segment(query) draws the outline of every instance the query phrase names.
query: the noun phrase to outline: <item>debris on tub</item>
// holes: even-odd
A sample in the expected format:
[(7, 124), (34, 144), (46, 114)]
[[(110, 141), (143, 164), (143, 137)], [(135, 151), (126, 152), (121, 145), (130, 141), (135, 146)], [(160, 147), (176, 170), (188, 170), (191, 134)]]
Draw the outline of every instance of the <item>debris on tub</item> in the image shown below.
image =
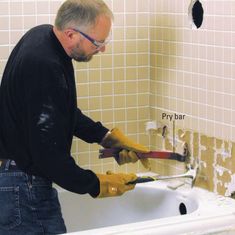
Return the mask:
[(235, 199), (235, 191), (231, 193), (231, 198)]
[(225, 196), (230, 196), (235, 199), (235, 174), (231, 175), (231, 182), (229, 183), (225, 183), (224, 185), (227, 189), (225, 193)]

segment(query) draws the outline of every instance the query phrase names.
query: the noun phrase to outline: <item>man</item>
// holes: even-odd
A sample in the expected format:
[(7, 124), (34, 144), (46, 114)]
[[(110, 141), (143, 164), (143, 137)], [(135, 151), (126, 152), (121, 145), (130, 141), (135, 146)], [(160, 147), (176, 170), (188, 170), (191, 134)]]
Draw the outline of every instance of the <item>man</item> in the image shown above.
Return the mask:
[[(54, 27), (50, 25), (41, 25), (29, 30), (16, 45), (9, 58), (3, 76), (0, 89), (0, 219), (0, 235), (53, 234), (65, 233), (66, 231), (59, 204), (56, 190), (52, 186), (52, 181), (70, 191), (80, 194), (88, 193), (93, 197), (103, 197), (116, 196), (134, 188), (133, 184), (127, 183), (136, 179), (136, 174), (96, 174), (90, 170), (80, 168), (71, 156), (70, 151), (73, 135), (89, 143), (97, 143), (106, 148), (116, 147), (121, 150), (117, 159), (118, 165), (130, 162), (136, 162), (138, 158), (135, 152), (148, 152), (147, 148), (130, 140), (116, 128), (110, 131), (99, 122), (95, 122), (85, 115), (77, 108), (75, 83), (72, 59), (85, 62), (91, 60), (94, 55), (105, 50), (109, 35), (113, 16), (109, 9), (102, 0), (67, 0), (62, 5), (57, 14)], [(149, 162), (141, 160), (146, 167)]]

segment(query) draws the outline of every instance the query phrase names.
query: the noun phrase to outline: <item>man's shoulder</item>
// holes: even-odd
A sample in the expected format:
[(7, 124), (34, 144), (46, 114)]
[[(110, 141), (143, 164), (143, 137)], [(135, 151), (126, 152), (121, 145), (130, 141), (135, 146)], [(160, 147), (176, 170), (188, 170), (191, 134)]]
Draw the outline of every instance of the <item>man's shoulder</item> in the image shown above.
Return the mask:
[(34, 27), (28, 30), (28, 32), (39, 32), (46, 31), (44, 32), (51, 31), (53, 27), (53, 26), (49, 24), (43, 24), (35, 26)]

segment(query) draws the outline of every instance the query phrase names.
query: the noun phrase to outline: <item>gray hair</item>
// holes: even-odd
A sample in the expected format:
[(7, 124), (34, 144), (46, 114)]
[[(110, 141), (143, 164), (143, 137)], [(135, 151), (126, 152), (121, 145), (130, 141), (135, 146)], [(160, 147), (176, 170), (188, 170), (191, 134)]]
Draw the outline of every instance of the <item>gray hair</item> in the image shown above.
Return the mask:
[(55, 25), (57, 29), (62, 31), (63, 30), (70, 27), (79, 27), (79, 29), (84, 30), (88, 30), (94, 26), (95, 26), (96, 20), (98, 16), (103, 15), (107, 16), (111, 19), (113, 19), (113, 14), (106, 4), (101, 0), (66, 0), (61, 6), (58, 11), (57, 14), (55, 21)]

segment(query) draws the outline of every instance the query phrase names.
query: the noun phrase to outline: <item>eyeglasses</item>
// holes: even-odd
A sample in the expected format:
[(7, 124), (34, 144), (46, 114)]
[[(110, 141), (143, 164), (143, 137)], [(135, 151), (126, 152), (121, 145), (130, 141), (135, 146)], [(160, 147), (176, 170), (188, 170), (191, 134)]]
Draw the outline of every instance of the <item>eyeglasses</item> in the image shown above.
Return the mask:
[(110, 35), (104, 42), (100, 42), (92, 38), (88, 35), (84, 33), (78, 29), (73, 28), (71, 29), (77, 32), (78, 32), (88, 40), (95, 46), (96, 46), (96, 49), (99, 49), (103, 47), (109, 43), (111, 39)]

